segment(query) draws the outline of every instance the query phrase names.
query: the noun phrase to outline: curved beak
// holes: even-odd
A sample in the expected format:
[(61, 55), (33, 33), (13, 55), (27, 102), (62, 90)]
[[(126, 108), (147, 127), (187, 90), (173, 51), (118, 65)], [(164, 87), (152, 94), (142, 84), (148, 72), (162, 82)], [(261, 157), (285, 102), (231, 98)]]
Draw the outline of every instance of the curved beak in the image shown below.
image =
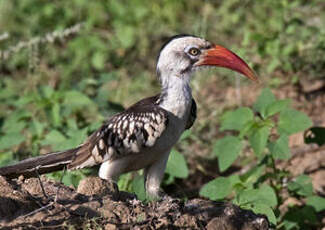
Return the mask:
[(240, 73), (244, 75), (248, 78), (254, 81), (255, 81), (259, 80), (254, 72), (241, 58), (231, 51), (223, 47), (218, 45), (214, 45), (213, 47), (204, 51), (201, 56), (199, 61), (194, 65), (199, 66), (211, 66), (222, 67), (230, 69)]

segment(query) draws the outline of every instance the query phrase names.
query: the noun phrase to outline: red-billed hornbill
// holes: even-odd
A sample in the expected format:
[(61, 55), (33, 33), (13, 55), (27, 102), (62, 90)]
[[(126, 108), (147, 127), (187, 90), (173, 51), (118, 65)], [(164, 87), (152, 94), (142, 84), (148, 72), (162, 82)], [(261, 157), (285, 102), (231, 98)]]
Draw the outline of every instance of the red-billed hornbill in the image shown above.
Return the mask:
[(144, 168), (146, 194), (155, 197), (159, 196), (160, 185), (162, 180), (170, 151), (184, 131), (192, 126), (196, 118), (196, 104), (191, 94), (190, 80), (193, 72), (203, 66), (209, 66), (224, 67), (238, 72), (253, 80), (257, 79), (255, 74), (245, 62), (235, 54), (227, 49), (198, 37), (186, 35), (179, 35), (171, 38), (162, 48), (158, 57), (157, 74), (162, 86), (162, 92), (158, 95), (141, 100), (124, 111), (111, 117), (81, 145), (73, 149), (44, 155), (24, 160), (14, 165), (0, 168), (0, 175), (12, 178), (21, 175), (27, 177), (34, 176), (38, 173), (47, 173), (61, 169), (65, 166), (69, 169), (79, 169), (100, 164), (99, 177), (103, 179), (111, 179), (115, 180), (123, 173)]

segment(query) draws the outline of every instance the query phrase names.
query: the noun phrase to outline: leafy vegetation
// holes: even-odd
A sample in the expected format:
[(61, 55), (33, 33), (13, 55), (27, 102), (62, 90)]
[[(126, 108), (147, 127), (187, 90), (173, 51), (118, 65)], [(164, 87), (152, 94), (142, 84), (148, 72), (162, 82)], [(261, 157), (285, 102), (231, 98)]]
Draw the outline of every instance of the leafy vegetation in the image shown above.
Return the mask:
[[(258, 1), (249, 0), (197, 1), (193, 0), (167, 1), (136, 0), (127, 2), (123, 0), (95, 1), (78, 0), (47, 2), (39, 0), (11, 1), (0, 1), (0, 166), (43, 153), (65, 149), (78, 145), (108, 117), (140, 99), (158, 92), (159, 86), (154, 76), (156, 55), (166, 37), (180, 33), (196, 34), (234, 50), (254, 67), (263, 82), (274, 89), (283, 84), (295, 84), (301, 79), (313, 80), (324, 76), (325, 60), (325, 7), (322, 0), (308, 1), (304, 0)], [(170, 186), (192, 174), (183, 155), (189, 152), (199, 156), (213, 152), (213, 156), (218, 158), (219, 170), (223, 174), (202, 187), (200, 194), (213, 200), (230, 199), (242, 207), (266, 214), (272, 223), (279, 229), (313, 228), (319, 224), (316, 213), (324, 211), (324, 198), (314, 194), (309, 176), (303, 175), (293, 179), (285, 170), (278, 168), (276, 162), (290, 159), (289, 136), (311, 126), (310, 119), (303, 113), (291, 108), (289, 99), (277, 100), (269, 89), (264, 89), (252, 108), (240, 106), (237, 110), (225, 111), (215, 103), (209, 108), (198, 101), (199, 110), (212, 115), (199, 117), (192, 130), (185, 133), (182, 141), (173, 151), (168, 163), (164, 185)], [(119, 182), (120, 189), (136, 192), (139, 198), (144, 199), (143, 180), (140, 173), (123, 175)], [(97, 170), (87, 170), (64, 173), (63, 182), (76, 186), (81, 178), (91, 174), (95, 174)], [(210, 85), (215, 84), (215, 76), (205, 78), (198, 76), (193, 81), (194, 94), (203, 92)], [(292, 205), (285, 213), (278, 211), (284, 200), (284, 192), (303, 202), (304, 206)], [(306, 137), (308, 143), (324, 144), (323, 126), (310, 129), (315, 135)], [(252, 165), (246, 173), (227, 176), (226, 171), (241, 159), (240, 166)], [(220, 88), (229, 86), (229, 71), (218, 70)], [(48, 175), (54, 178), (61, 179), (62, 171)], [(242, 156), (251, 151), (255, 153), (255, 158)], [(220, 138), (219, 131), (223, 131), (227, 136)], [(220, 130), (213, 128), (220, 125)], [(208, 74), (215, 75), (215, 71)]]
[[(202, 187), (199, 194), (213, 200), (223, 199), (228, 196), (233, 196), (233, 202), (238, 205), (244, 208), (253, 210), (255, 212), (267, 215), (270, 222), (274, 225), (278, 223), (285, 229), (292, 229), (297, 228), (302, 229), (306, 229), (306, 223), (313, 224), (317, 223), (316, 213), (320, 206), (310, 200), (318, 200), (323, 203), (325, 199), (314, 195), (311, 180), (307, 175), (301, 175), (286, 184), (282, 182), (290, 179), (290, 174), (285, 170), (277, 167), (276, 160), (287, 160), (291, 157), (289, 146), (289, 135), (305, 130), (313, 124), (306, 115), (298, 111), (290, 108), (290, 100), (277, 100), (270, 90), (266, 88), (261, 93), (253, 107), (257, 114), (255, 117), (252, 110), (246, 107), (243, 107), (233, 111), (229, 111), (224, 114), (221, 119), (221, 130), (232, 130), (236, 131), (237, 135), (229, 135), (215, 142), (214, 153), (218, 158), (219, 168), (221, 172), (227, 170), (230, 166), (239, 156), (240, 152), (244, 149), (245, 143), (252, 149), (258, 160), (256, 164), (247, 172), (239, 176), (235, 175), (227, 177), (219, 177), (211, 181)], [(289, 212), (285, 214), (280, 215), (279, 205), (287, 198), (285, 191), (289, 192), (292, 197), (296, 196), (305, 197), (309, 201), (303, 209), (308, 209), (309, 214), (306, 217), (304, 212), (294, 213)], [(290, 215), (296, 215), (295, 224), (288, 220)]]

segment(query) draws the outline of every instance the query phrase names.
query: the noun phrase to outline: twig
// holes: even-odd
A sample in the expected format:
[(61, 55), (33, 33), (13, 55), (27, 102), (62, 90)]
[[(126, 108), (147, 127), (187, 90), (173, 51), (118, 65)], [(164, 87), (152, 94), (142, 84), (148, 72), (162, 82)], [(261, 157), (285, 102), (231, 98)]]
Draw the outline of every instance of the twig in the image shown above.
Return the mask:
[(54, 201), (56, 204), (57, 202), (59, 193), (61, 186), (60, 187), (61, 184), (66, 171), (66, 166), (64, 166), (63, 173), (60, 179), (60, 184), (57, 190), (56, 195)]
[(31, 212), (26, 214), (27, 215), (22, 216), (22, 218), (23, 218), (27, 217), (36, 213), (44, 210), (48, 208), (54, 204), (54, 201), (51, 201), (50, 203), (45, 206), (42, 207)]
[(9, 33), (8, 32), (4, 32), (4, 33), (0, 35), (0, 41), (1, 41), (5, 40), (9, 38)]
[(46, 197), (48, 200), (48, 197), (43, 186), (43, 184), (40, 178), (40, 176), (38, 172), (39, 166), (35, 168), (35, 171), (37, 176), (42, 190), (44, 197)]
[[(30, 216), (38, 212), (40, 212), (44, 210), (46, 210), (52, 206), (56, 203), (57, 203), (59, 191), (61, 187), (59, 186), (57, 190), (55, 198), (51, 202), (44, 206), (43, 206), (37, 202), (38, 205), (41, 206), (41, 207), (28, 213), (26, 215), (20, 216), (23, 218)], [(37, 176), (43, 193), (44, 197), (49, 198), (46, 193), (39, 175), (38, 171), (39, 167), (36, 167), (35, 170)], [(63, 173), (60, 179), (60, 183), (62, 183), (63, 178), (66, 171), (66, 167), (65, 165), (63, 172)], [(30, 194), (32, 198), (36, 200), (31, 194)], [(27, 192), (29, 193), (28, 190)]]
[(58, 39), (62, 40), (70, 35), (78, 33), (81, 29), (84, 23), (82, 22), (74, 25), (65, 29), (62, 31), (54, 31), (46, 34), (42, 37), (34, 37), (27, 41), (21, 41), (15, 45), (10, 47), (6, 50), (2, 51), (0, 51), (0, 56), (2, 60), (3, 61), (7, 60), (12, 54), (17, 53), (24, 48), (33, 47), (31, 46), (47, 43), (52, 43)]

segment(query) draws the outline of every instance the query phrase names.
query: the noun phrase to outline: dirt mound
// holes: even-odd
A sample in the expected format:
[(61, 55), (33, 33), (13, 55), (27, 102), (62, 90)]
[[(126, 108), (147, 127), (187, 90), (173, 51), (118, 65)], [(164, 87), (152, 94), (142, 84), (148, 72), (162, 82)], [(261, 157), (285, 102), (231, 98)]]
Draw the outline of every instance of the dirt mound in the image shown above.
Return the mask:
[(12, 180), (8, 181), (0, 175), (0, 229), (95, 229), (99, 227), (106, 229), (206, 229), (259, 229), (268, 229), (268, 223), (267, 218), (239, 208), (231, 204), (214, 202), (200, 199), (195, 199), (185, 202), (167, 197), (161, 200), (146, 204), (136, 199), (134, 195), (124, 192), (119, 192), (115, 184), (93, 177), (88, 178), (82, 181), (77, 190), (42, 176), (41, 179), (44, 191), (40, 185), (40, 181), (36, 178)]

